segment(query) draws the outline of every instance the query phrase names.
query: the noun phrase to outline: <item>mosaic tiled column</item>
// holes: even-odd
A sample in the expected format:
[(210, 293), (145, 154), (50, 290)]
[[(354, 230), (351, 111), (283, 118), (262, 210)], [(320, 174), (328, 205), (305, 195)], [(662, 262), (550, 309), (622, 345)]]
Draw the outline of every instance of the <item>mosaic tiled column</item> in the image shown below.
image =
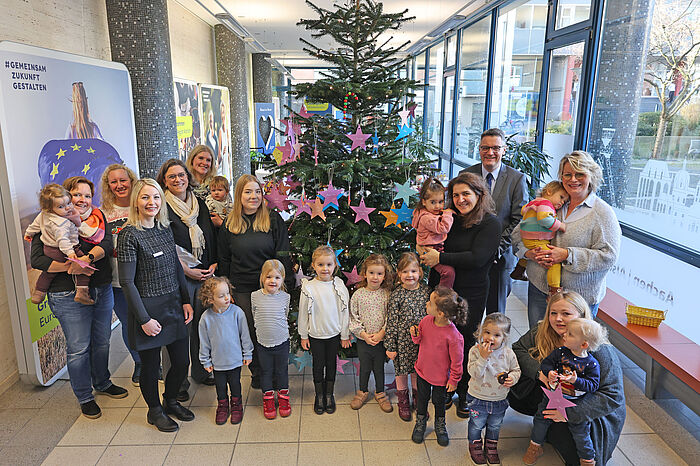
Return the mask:
[(112, 60), (125, 64), (129, 71), (131, 80), (140, 175), (154, 177), (163, 162), (172, 157), (178, 158), (176, 123), (174, 103), (173, 80), (167, 8), (167, 0), (130, 1), (106, 0), (106, 4)]
[(223, 25), (215, 25), (216, 58), (218, 85), (228, 87), (230, 94), (230, 114), (232, 142), (231, 147), (233, 174), (234, 183), (242, 174), (250, 173), (249, 117), (246, 74), (246, 54), (244, 42)]
[(649, 31), (651, 25), (652, 7), (652, 0), (617, 0), (607, 3), (604, 21), (593, 122), (589, 145), (589, 150), (603, 168), (605, 183), (597, 192), (602, 198), (615, 207), (624, 207), (629, 178), (630, 163), (634, 145), (640, 106)]
[(270, 54), (260, 53), (252, 54), (253, 100), (255, 102), (266, 103), (272, 103), (272, 65), (265, 59), (270, 57)]

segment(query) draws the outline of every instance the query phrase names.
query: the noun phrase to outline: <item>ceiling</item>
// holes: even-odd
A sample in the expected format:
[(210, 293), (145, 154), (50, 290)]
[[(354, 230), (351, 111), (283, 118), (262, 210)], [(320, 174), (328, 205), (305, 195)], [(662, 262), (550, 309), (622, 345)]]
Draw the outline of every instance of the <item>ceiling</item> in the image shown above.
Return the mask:
[[(176, 0), (200, 18), (212, 25), (221, 23), (214, 15), (221, 13), (229, 13), (242, 25), (252, 39), (248, 39), (249, 48), (258, 52), (262, 48), (281, 64), (287, 68), (300, 67), (321, 67), (325, 64), (314, 59), (304, 52), (299, 38), (303, 37), (324, 49), (333, 49), (334, 43), (329, 39), (311, 39), (309, 32), (296, 24), (301, 18), (310, 19), (318, 17), (304, 0)], [(480, 8), (491, 0), (384, 0), (384, 7), (387, 12), (398, 12), (408, 9), (407, 16), (416, 16), (415, 20), (405, 24), (401, 30), (394, 31), (393, 38), (390, 44), (395, 46), (407, 41), (414, 44), (426, 36), (434, 37), (451, 28), (457, 20), (452, 17), (456, 15), (466, 15)], [(331, 10), (334, 3), (343, 2), (347, 0), (314, 0), (317, 6)]]

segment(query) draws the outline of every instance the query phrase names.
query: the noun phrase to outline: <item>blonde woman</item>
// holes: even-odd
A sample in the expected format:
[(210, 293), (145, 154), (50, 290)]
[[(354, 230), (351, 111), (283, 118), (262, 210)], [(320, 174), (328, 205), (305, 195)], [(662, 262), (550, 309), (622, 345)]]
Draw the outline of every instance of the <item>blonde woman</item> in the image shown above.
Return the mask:
[[(287, 289), (293, 289), (293, 275), (289, 258), (290, 245), (287, 228), (279, 214), (269, 209), (263, 200), (263, 189), (256, 177), (245, 173), (237, 181), (234, 193), (234, 209), (229, 213), (225, 227), (219, 233), (219, 275), (228, 277), (234, 287), (233, 296), (234, 302), (243, 309), (246, 315), (254, 344), (257, 344), (251, 307), (251, 293), (260, 288), (259, 279), (263, 264), (270, 259), (278, 259), (285, 265)], [(260, 388), (258, 358), (254, 352), (252, 362), (249, 367), (253, 376), (251, 386), (256, 389)]]
[(104, 139), (96, 123), (91, 120), (88, 105), (88, 99), (82, 82), (76, 82), (72, 84), (72, 97), (71, 99), (73, 111), (73, 120), (69, 125), (66, 131), (65, 139), (84, 139), (89, 138)]
[[(509, 405), (515, 410), (526, 415), (534, 415), (544, 395), (540, 385), (547, 384), (547, 378), (540, 370), (541, 363), (554, 349), (563, 346), (568, 322), (576, 318), (591, 318), (590, 308), (585, 299), (578, 293), (571, 291), (563, 291), (552, 296), (549, 301), (545, 318), (512, 345), (521, 369), (521, 379), (511, 390), (508, 396)], [(568, 420), (573, 423), (591, 422), (591, 437), (596, 454), (595, 460), (596, 464), (606, 464), (611, 457), (623, 427), (626, 412), (622, 373), (619, 361), (612, 346), (607, 343), (591, 353), (596, 359), (600, 367), (600, 385), (596, 392), (590, 393), (577, 402), (577, 407), (567, 408)], [(579, 464), (576, 448), (566, 421), (557, 410), (543, 410), (544, 417), (555, 422), (549, 428), (547, 439), (559, 452), (567, 464)]]
[(216, 165), (210, 148), (205, 145), (196, 145), (190, 152), (186, 161), (186, 166), (192, 177), (192, 190), (197, 197), (204, 200), (210, 192), (209, 184), (213, 178), (217, 173)]
[[(178, 430), (179, 426), (168, 414), (173, 415), (182, 421), (194, 420), (194, 414), (179, 404), (176, 398), (180, 387), (187, 374), (188, 364), (188, 336), (186, 324), (192, 320), (193, 313), (184, 273), (178, 258), (167, 212), (163, 205), (164, 194), (156, 180), (145, 178), (134, 183), (128, 219), (119, 235), (117, 248), (120, 284), (125, 294), (128, 306), (128, 329), (130, 346), (138, 351), (142, 364), (140, 383), (141, 393), (149, 408), (147, 416), (148, 423), (156, 426), (160, 431), (171, 432)], [(158, 378), (161, 346), (166, 347), (171, 361), (171, 367), (167, 374), (162, 405), (158, 393)]]

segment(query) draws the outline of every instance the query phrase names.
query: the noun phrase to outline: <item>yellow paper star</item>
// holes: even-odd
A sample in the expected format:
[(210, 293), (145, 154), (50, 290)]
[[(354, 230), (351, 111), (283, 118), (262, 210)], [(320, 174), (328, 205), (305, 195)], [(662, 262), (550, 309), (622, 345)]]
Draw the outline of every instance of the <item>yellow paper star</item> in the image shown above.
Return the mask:
[(58, 169), (59, 163), (54, 163), (53, 164), (52, 163), (53, 167), (51, 172), (50, 173), (52, 181), (58, 173)]
[(311, 218), (313, 218), (317, 216), (321, 217), (324, 221), (327, 219), (323, 210), (323, 202), (321, 202), (320, 198), (317, 197), (314, 202), (311, 206)]
[(93, 154), (95, 153), (95, 150), (91, 147), (90, 146), (87, 150), (88, 153)]
[(74, 150), (72, 151), (79, 151), (81, 147), (82, 146), (77, 145), (77, 144), (76, 142), (73, 146), (69, 146)]
[(90, 169), (90, 163), (86, 163), (88, 164), (85, 164), (83, 169), (82, 172), (83, 174), (87, 174), (87, 173)]
[(66, 151), (65, 150), (61, 148), (57, 154), (57, 160), (60, 160), (60, 158), (66, 155)]
[(398, 215), (392, 210), (396, 208), (393, 202), (390, 211), (380, 211), (379, 213), (384, 216), (385, 216), (387, 220), (386, 221), (384, 226), (385, 228), (392, 224), (397, 225)]

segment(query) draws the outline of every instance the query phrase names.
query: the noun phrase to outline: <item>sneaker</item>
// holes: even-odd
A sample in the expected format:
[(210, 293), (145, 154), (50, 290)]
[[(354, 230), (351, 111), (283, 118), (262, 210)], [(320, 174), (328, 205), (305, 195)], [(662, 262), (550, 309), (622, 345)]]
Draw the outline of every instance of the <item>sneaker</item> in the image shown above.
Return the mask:
[(408, 422), (412, 420), (412, 415), (410, 407), (409, 399), (408, 390), (397, 390), (398, 404), (399, 417), (404, 421)]
[(482, 440), (479, 439), (469, 443), (469, 452), (473, 463), (477, 465), (482, 465), (487, 464), (487, 460), (484, 453), (483, 444)]
[(114, 384), (113, 384), (105, 390), (96, 392), (100, 394), (106, 395), (112, 398), (119, 399), (124, 398), (128, 396), (128, 391), (125, 389)]
[(134, 369), (131, 380), (133, 385), (139, 388), (140, 384), (141, 363), (135, 363), (134, 368)]
[(518, 264), (511, 274), (510, 275), (511, 278), (515, 280), (524, 281), (529, 281), (526, 272), (526, 267), (519, 264)]
[(278, 397), (279, 413), (281, 417), (287, 417), (291, 415), (291, 410), (289, 393), (289, 389), (283, 389), (278, 391)]
[(531, 442), (530, 443), (526, 452), (522, 459), (524, 464), (530, 466), (535, 465), (539, 457), (541, 457), (544, 453), (542, 446)]
[(386, 413), (389, 413), (393, 411), (392, 405), (389, 399), (384, 392), (375, 393), (375, 399), (379, 405), (380, 409)]
[(367, 401), (369, 398), (369, 392), (358, 390), (356, 394), (350, 404), (350, 407), (355, 410), (359, 410)]
[(74, 301), (79, 303), (85, 305), (91, 306), (95, 304), (95, 302), (91, 297), (89, 293), (89, 288), (86, 286), (77, 286), (75, 294)]
[(31, 296), (31, 302), (34, 304), (40, 304), (44, 299), (46, 295), (46, 292), (43, 292), (35, 289)]
[(470, 414), (470, 409), (469, 411), (467, 400), (465, 399), (459, 398), (458, 402), (456, 406), (456, 413), (457, 417), (464, 419), (468, 418)]
[(102, 413), (100, 408), (94, 400), (92, 400), (87, 402), (80, 405), (82, 415), (90, 419), (96, 419), (100, 417)]
[(267, 419), (275, 419), (277, 415), (277, 412), (275, 404), (274, 391), (270, 390), (263, 394), (263, 405), (264, 417)]

